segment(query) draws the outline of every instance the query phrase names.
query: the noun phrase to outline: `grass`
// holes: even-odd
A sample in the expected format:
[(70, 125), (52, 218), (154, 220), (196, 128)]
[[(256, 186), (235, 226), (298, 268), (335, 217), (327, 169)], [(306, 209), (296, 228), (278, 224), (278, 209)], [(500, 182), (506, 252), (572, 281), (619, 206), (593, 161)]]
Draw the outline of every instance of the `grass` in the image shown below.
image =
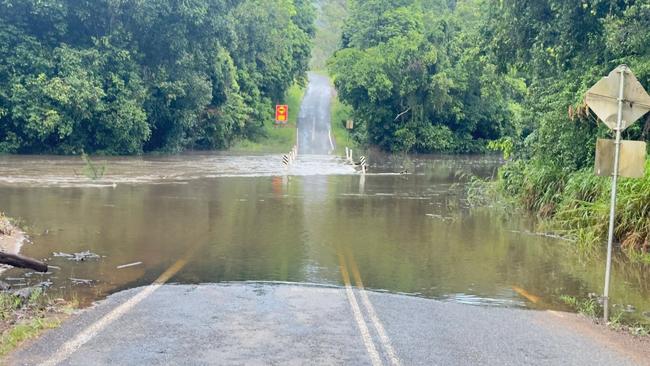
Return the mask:
[(561, 295), (560, 300), (570, 307), (575, 310), (579, 313), (594, 319), (602, 317), (603, 310), (602, 306), (598, 303), (597, 299), (593, 297), (590, 297), (586, 299), (579, 299), (573, 296)]
[(23, 299), (10, 293), (0, 293), (0, 356), (5, 356), (25, 341), (33, 338), (39, 335), (44, 330), (58, 327), (65, 318), (71, 314), (74, 304), (66, 303), (61, 299), (52, 299), (44, 294), (42, 289), (38, 289), (32, 293), (28, 299)]
[[(332, 100), (331, 111), (331, 119), (332, 135), (335, 143), (336, 149), (335, 151), (336, 155), (344, 156), (346, 146), (356, 150), (359, 146), (351, 135), (351, 131), (347, 131), (346, 124), (347, 120), (352, 119), (352, 113), (353, 111), (351, 107), (341, 102), (336, 94)], [(329, 77), (327, 71), (319, 71), (317, 72), (323, 75)]]
[(286, 127), (275, 127), (272, 120), (264, 124), (264, 134), (265, 136), (256, 141), (244, 140), (240, 141), (233, 146), (230, 150), (234, 152), (249, 153), (284, 153), (289, 152), (296, 142), (296, 126), (302, 100), (305, 92), (305, 88), (294, 84), (288, 91), (285, 101), (289, 108), (289, 119)]
[(84, 163), (84, 175), (88, 178), (92, 180), (97, 180), (103, 178), (106, 172), (106, 164), (99, 165), (92, 161), (88, 154), (82, 151), (81, 158)]
[(14, 231), (14, 227), (11, 223), (9, 219), (1, 212), (0, 213), (0, 235), (12, 235)]
[[(563, 295), (560, 296), (560, 300), (577, 312), (591, 319), (595, 322), (599, 322), (602, 320), (603, 312), (603, 307), (593, 295), (585, 299), (580, 299), (573, 296)], [(621, 309), (614, 309), (607, 326), (612, 329), (629, 333), (636, 336), (646, 336), (650, 335), (650, 326), (627, 318), (625, 312)]]
[(334, 97), (332, 102), (331, 113), (331, 120), (333, 139), (335, 140), (336, 150), (336, 154), (343, 156), (345, 155), (345, 147), (356, 148), (357, 146), (354, 140), (351, 138), (350, 133), (346, 128), (346, 121), (351, 118), (352, 108), (344, 104), (336, 97)]
[[(609, 178), (595, 176), (593, 170), (589, 168), (574, 172), (565, 172), (561, 168), (549, 166), (538, 162), (515, 161), (508, 164), (500, 170), (499, 177), (492, 190), (492, 199), (497, 200), (513, 198), (521, 206), (536, 213), (543, 218), (548, 229), (574, 240), (580, 254), (596, 255), (606, 243), (608, 231), (611, 186)], [(646, 167), (646, 176), (641, 179), (620, 178), (618, 187), (615, 228), (615, 236), (622, 250), (631, 261), (650, 264), (650, 160)]]

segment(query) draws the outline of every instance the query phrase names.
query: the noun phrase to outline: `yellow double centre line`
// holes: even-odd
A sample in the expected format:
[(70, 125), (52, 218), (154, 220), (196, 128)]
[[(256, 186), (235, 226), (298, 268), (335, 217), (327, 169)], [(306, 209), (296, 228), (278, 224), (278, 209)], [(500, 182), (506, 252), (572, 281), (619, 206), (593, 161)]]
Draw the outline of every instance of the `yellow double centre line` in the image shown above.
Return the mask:
[(350, 268), (360, 295), (362, 302), (370, 320), (379, 338), (380, 343), (391, 365), (400, 366), (401, 363), (381, 322), (365, 290), (357, 264), (351, 251), (347, 249), (344, 256), (339, 249), (338, 255), (340, 270), (345, 285), (346, 293), (349, 302), (356, 322), (373, 365), (384, 365), (377, 351), (353, 291), (346, 262), (346, 256), (350, 263)]

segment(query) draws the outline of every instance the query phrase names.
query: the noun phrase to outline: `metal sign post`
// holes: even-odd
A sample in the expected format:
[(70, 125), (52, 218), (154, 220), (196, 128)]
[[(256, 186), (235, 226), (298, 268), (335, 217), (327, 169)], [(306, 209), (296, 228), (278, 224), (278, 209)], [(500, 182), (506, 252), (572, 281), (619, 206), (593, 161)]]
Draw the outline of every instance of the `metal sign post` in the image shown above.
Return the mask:
[(605, 279), (603, 299), (604, 319), (607, 323), (609, 316), (609, 296), (615, 223), (617, 185), (620, 172), (621, 159), (622, 131), (650, 110), (650, 97), (627, 66), (621, 64), (607, 76), (594, 85), (587, 93), (585, 99), (587, 104), (605, 124), (615, 131), (616, 137), (614, 144), (614, 164), (612, 174), (611, 204), (610, 211)]
[(624, 97), (625, 75), (626, 69), (622, 67), (619, 71), (620, 75), (620, 81), (618, 103), (618, 111), (617, 116), (615, 149), (614, 166), (612, 177), (612, 184), (610, 210), (610, 216), (608, 237), (607, 256), (604, 292), (603, 298), (604, 316), (605, 323), (608, 321), (609, 305), (609, 290), (611, 275), (611, 268), (613, 244), (615, 223), (617, 185), (620, 161), (621, 134), (622, 124), (622, 116)]

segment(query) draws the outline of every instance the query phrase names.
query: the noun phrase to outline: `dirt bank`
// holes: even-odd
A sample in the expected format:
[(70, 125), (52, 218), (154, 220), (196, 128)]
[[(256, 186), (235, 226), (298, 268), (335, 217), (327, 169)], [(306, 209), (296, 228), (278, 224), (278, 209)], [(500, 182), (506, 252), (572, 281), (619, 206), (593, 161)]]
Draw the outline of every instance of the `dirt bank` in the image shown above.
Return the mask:
[[(5, 253), (15, 254), (19, 253), (21, 247), (25, 239), (24, 233), (12, 224), (8, 218), (4, 216), (4, 214), (0, 213), (0, 251), (7, 252)], [(0, 274), (7, 268), (0, 266)]]
[(5, 217), (3, 213), (0, 213), (0, 250), (8, 253), (15, 254), (19, 252), (22, 245), (25, 239), (24, 233), (12, 224), (9, 219)]

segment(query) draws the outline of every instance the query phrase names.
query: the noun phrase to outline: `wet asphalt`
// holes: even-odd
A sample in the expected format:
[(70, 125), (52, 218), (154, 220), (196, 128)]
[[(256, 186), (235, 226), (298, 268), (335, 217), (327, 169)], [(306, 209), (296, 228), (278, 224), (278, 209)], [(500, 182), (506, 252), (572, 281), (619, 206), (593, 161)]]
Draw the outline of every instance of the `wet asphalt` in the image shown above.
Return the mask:
[[(245, 283), (190, 285), (161, 285), (184, 265), (180, 260), (179, 265), (171, 268), (154, 285), (120, 292), (73, 316), (59, 328), (49, 331), (12, 353), (2, 363), (11, 365), (365, 365), (635, 365), (650, 361), (634, 352), (635, 345), (628, 347), (602, 336), (602, 332), (572, 314), (467, 305), (385, 293), (368, 292), (362, 289), (279, 283)], [(327, 155), (333, 150), (330, 132), (330, 108), (333, 91), (328, 78), (312, 73), (299, 118), (299, 151), (301, 155)], [(346, 267), (342, 264), (344, 283), (350, 284)]]
[[(57, 359), (60, 365), (403, 365), (634, 365), (643, 363), (615, 345), (584, 334), (585, 325), (576, 315), (515, 309), (473, 306), (363, 290), (311, 285), (256, 283), (234, 283), (218, 285), (166, 285), (159, 288), (119, 317), (107, 323), (102, 318), (145, 290), (138, 288), (118, 293), (73, 317), (60, 328), (46, 332), (43, 336), (10, 356), (6, 361), (9, 365), (34, 365)], [(350, 296), (354, 298), (368, 332), (364, 338), (360, 323), (356, 321)], [(81, 331), (85, 339), (78, 349), (66, 349), (66, 342), (79, 337)], [(385, 333), (382, 339), (369, 311), (373, 313)], [(372, 311), (365, 306), (362, 295), (367, 295)], [(373, 361), (369, 349), (374, 349), (379, 357)], [(395, 358), (389, 358), (388, 346), (394, 351)]]
[(312, 72), (308, 74), (309, 79), (309, 83), (302, 102), (298, 118), (298, 144), (299, 154), (318, 155), (329, 155), (334, 149), (334, 144), (331, 134), (331, 123), (330, 119), (331, 111), (331, 102), (334, 95), (334, 91), (327, 77)]

